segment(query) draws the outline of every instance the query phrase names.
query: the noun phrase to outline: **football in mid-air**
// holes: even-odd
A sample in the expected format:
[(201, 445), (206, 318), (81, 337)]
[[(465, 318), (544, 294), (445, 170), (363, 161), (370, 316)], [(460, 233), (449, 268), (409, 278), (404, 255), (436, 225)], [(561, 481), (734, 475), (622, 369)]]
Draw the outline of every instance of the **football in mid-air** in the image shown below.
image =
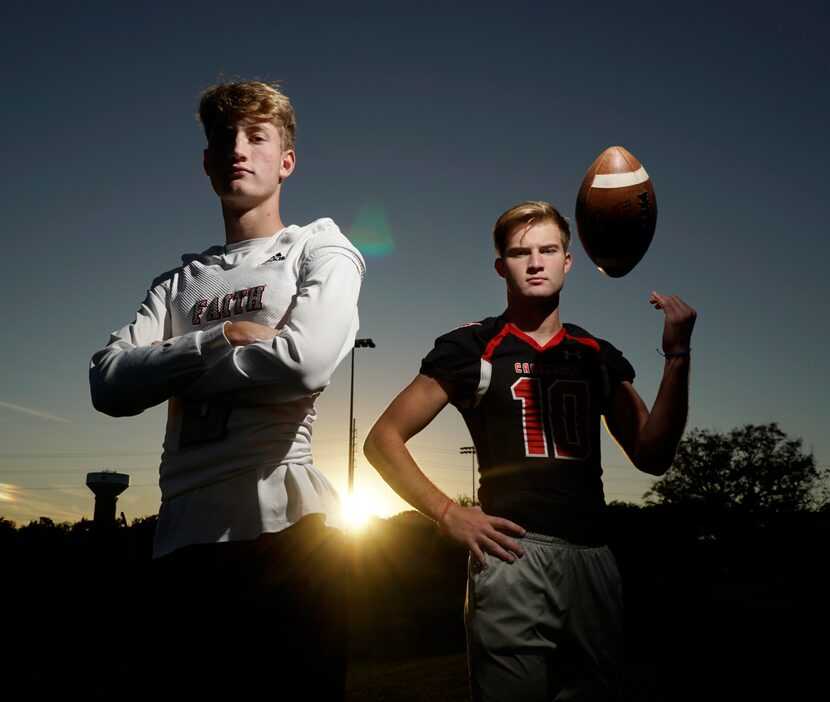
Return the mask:
[(636, 157), (621, 146), (611, 146), (603, 151), (593, 162), (584, 177), (577, 196), (575, 215), (578, 234), (584, 250), (593, 263), (606, 275), (616, 278), (626, 275), (639, 263), (649, 247), (656, 229), (657, 207), (653, 186), (645, 169)]

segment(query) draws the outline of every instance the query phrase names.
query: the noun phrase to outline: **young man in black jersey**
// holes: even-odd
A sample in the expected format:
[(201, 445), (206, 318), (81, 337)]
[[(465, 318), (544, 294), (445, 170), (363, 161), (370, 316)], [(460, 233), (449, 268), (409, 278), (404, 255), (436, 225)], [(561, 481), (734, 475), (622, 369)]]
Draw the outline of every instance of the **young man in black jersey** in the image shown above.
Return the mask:
[[(503, 213), (495, 225), (496, 270), (507, 284), (507, 309), (502, 315), (461, 327), (441, 337), (422, 363), (419, 375), (398, 395), (374, 425), (364, 446), (366, 456), (391, 487), (412, 505), (441, 524), (447, 534), (471, 551), (466, 611), (468, 646), (473, 697), (476, 701), (585, 699), (611, 700), (619, 694), (621, 651), (621, 594), (619, 574), (603, 533), (604, 500), (600, 454), (600, 419), (638, 470), (655, 475), (665, 474), (672, 462), (687, 420), (690, 343), (696, 312), (678, 297), (652, 293), (649, 302), (665, 314), (662, 344), (665, 361), (663, 378), (651, 412), (633, 387), (634, 370), (617, 349), (575, 325), (561, 323), (558, 301), (571, 263), (569, 223), (545, 202), (525, 202)], [(480, 508), (458, 506), (424, 475), (406, 448), (406, 442), (426, 427), (450, 403), (460, 411), (471, 433), (480, 464)]]

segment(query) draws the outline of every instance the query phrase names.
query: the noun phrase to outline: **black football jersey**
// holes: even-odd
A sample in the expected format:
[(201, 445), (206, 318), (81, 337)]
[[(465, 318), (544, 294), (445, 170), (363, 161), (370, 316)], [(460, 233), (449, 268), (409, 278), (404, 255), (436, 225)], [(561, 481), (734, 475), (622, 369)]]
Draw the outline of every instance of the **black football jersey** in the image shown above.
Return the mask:
[(543, 347), (501, 316), (462, 326), (436, 340), (435, 348), (422, 360), (421, 373), (452, 382), (470, 405), (460, 409), (476, 449), (480, 473), (479, 499), (485, 513), (508, 518), (530, 531), (556, 536), (580, 543), (603, 543), (603, 518), (605, 502), (601, 477), (600, 420), (611, 392), (621, 382), (634, 380), (634, 369), (614, 346), (569, 323)]

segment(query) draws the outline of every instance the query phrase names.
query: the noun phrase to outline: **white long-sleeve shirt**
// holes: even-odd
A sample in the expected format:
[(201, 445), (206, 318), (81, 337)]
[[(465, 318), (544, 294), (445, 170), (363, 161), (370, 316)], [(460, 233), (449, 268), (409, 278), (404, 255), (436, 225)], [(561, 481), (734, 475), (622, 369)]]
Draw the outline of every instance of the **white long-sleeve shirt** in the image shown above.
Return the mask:
[[(316, 396), (328, 385), (332, 372), (352, 348), (358, 326), (357, 303), (364, 267), (363, 259), (330, 219), (320, 219), (304, 227), (289, 226), (273, 236), (213, 247), (198, 255), (183, 256), (183, 265), (157, 278), (132, 323), (113, 333), (107, 346), (93, 355), (90, 367), (91, 396), (96, 409), (114, 416), (132, 415), (170, 399), (160, 472), (162, 500), (154, 554), (158, 557), (187, 544), (254, 538), (263, 532), (278, 531), (310, 513), (324, 513), (330, 526), (339, 524), (339, 504), (333, 487), (312, 463), (310, 442)], [(225, 322), (252, 321), (278, 329), (276, 338), (234, 348), (223, 335)]]

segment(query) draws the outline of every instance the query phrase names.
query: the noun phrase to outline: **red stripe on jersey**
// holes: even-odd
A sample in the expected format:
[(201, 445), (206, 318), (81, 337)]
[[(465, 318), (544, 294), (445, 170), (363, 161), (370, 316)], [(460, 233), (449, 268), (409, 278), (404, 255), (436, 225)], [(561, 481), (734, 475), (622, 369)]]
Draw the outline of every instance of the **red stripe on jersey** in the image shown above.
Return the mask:
[(566, 334), (565, 328), (563, 326), (543, 347), (531, 337), (510, 323), (508, 323), (510, 333), (519, 338), (539, 352), (555, 347), (565, 338)]
[(600, 345), (595, 339), (591, 338), (586, 338), (571, 336), (570, 334), (566, 334), (567, 338), (571, 340), (591, 348), (598, 353), (600, 352)]
[(497, 347), (510, 331), (511, 323), (507, 323), (496, 336), (492, 338), (485, 348), (482, 358), (483, 361), (491, 362), (492, 355)]
[(489, 362), (495, 349), (503, 340), (508, 333), (513, 335), (520, 339), (538, 351), (544, 351), (552, 348), (558, 345), (566, 338), (570, 340), (593, 349), (596, 353), (600, 353), (600, 345), (596, 339), (584, 337), (579, 337), (568, 334), (564, 326), (543, 346), (538, 343), (530, 336), (509, 322), (508, 322), (495, 337), (493, 337), (486, 347), (481, 359)]

